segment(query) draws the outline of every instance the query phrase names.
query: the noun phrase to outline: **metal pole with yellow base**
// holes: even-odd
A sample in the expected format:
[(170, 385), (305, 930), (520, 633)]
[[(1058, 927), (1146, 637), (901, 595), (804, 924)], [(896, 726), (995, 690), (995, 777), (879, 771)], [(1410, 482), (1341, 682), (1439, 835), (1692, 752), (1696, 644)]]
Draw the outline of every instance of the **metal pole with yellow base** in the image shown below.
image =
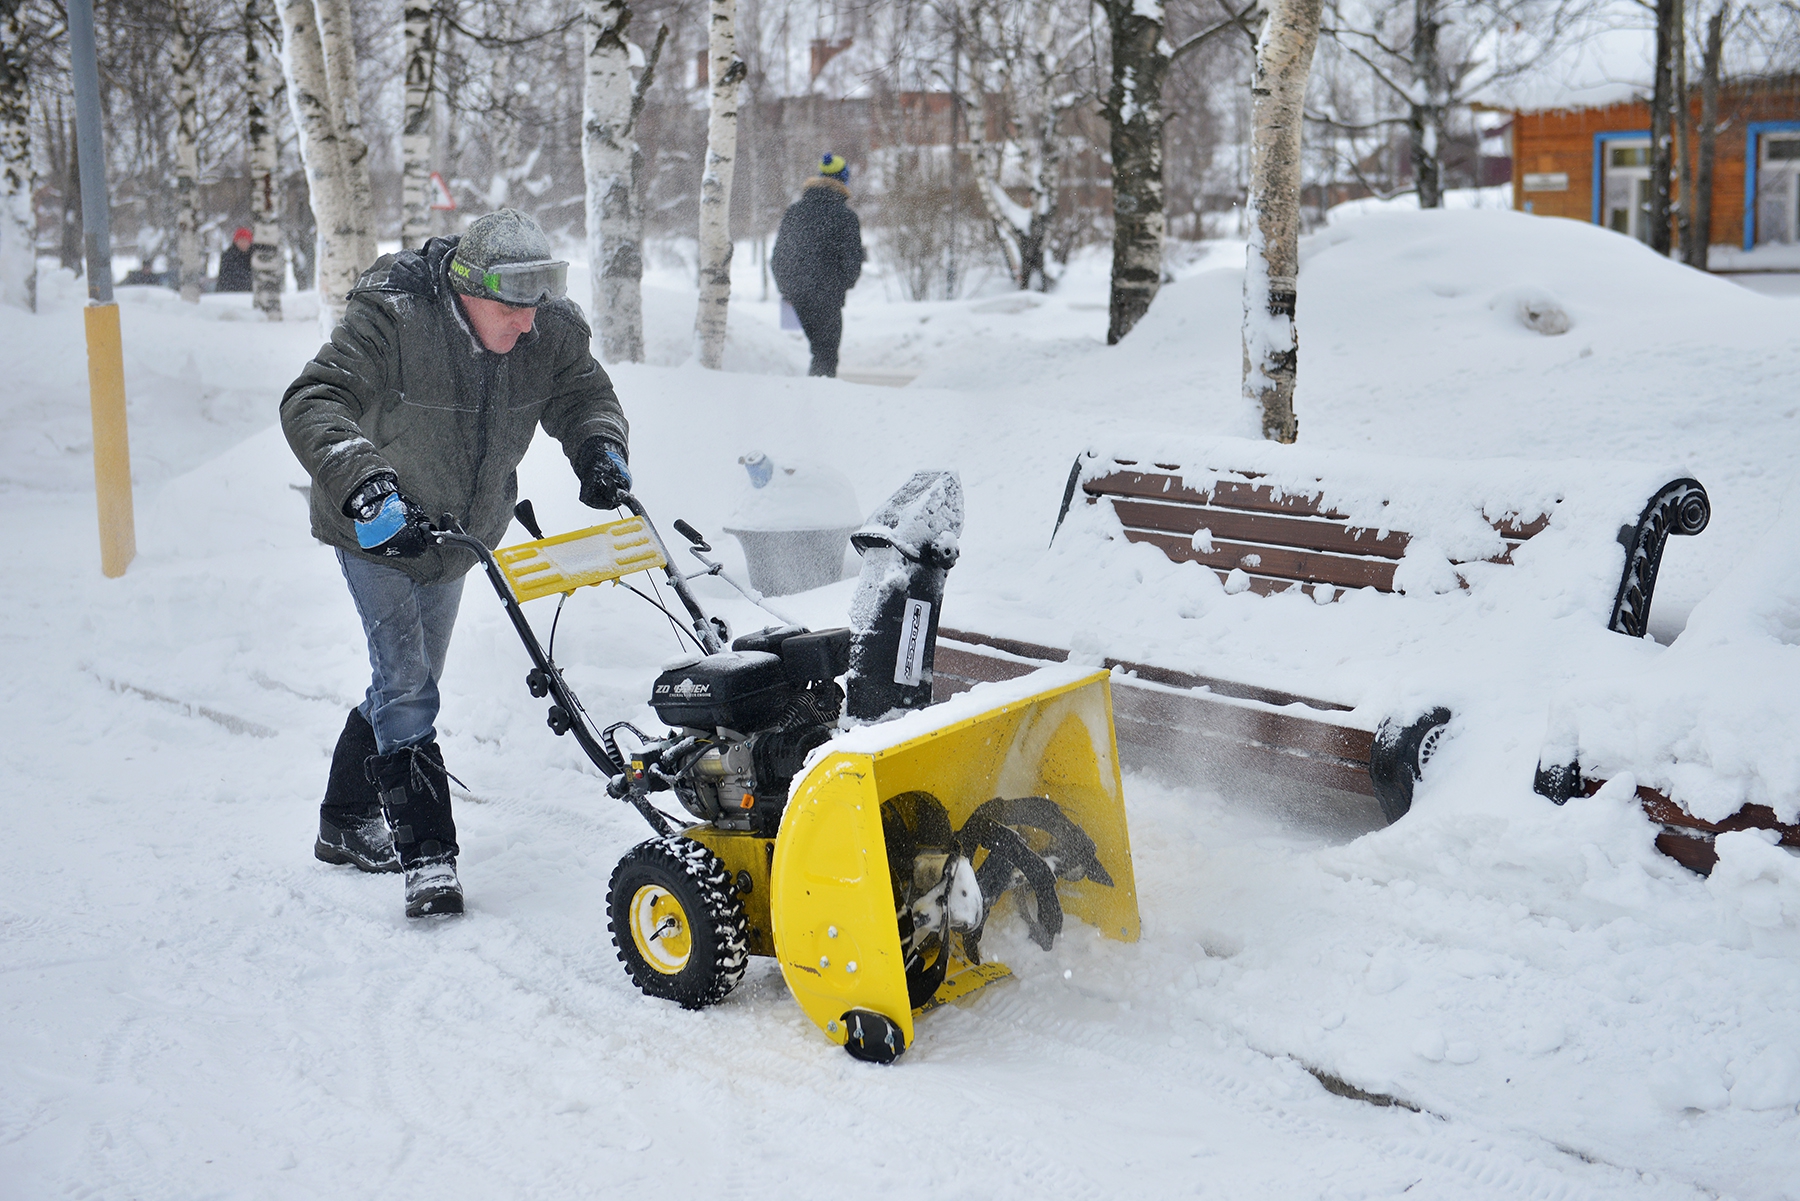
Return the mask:
[(94, 438), (96, 493), (103, 574), (111, 579), (123, 575), (136, 551), (119, 314), (113, 295), (109, 214), (92, 0), (69, 0), (68, 9), (72, 81), (76, 107), (78, 151), (90, 303), (84, 311)]
[(119, 312), (116, 302), (89, 305), (84, 309), (93, 429), (95, 475), (102, 572), (111, 579), (123, 575), (136, 552), (133, 503)]

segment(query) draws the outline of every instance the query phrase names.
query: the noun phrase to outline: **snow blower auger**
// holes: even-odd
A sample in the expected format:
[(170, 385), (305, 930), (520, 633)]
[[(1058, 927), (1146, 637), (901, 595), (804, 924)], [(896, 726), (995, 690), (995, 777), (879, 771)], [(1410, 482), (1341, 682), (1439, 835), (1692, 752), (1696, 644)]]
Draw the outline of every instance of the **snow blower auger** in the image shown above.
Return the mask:
[[(532, 661), (527, 689), (551, 702), (547, 722), (557, 735), (571, 734), (608, 780), (607, 792), (637, 808), (656, 834), (623, 856), (609, 882), (608, 918), (619, 959), (641, 992), (695, 1009), (719, 1002), (741, 981), (749, 955), (773, 956), (800, 1007), (832, 1039), (860, 1059), (889, 1063), (914, 1041), (914, 1016), (1010, 974), (982, 956), (981, 938), (997, 915), (1016, 908), (1034, 941), (1048, 951), (1070, 913), (1114, 939), (1136, 940), (1138, 917), (1106, 673), (1056, 667), (929, 705), (938, 611), (961, 525), (961, 487), (952, 473), (916, 474), (852, 539), (865, 561), (848, 628), (810, 631), (786, 622), (737, 639), (693, 597), (688, 580), (715, 574), (763, 608), (762, 598), (726, 576), (701, 533), (676, 521), (701, 569), (685, 575), (675, 568), (641, 504), (627, 496), (628, 519), (545, 539), (526, 500), (515, 511), (534, 541), (492, 552), (444, 518), (437, 539), (467, 548), (481, 561)], [(665, 665), (653, 684), (650, 705), (671, 730), (655, 738), (621, 721), (596, 731), (551, 656), (538, 640), (520, 605), (529, 600), (660, 568), (682, 605), (695, 653)], [(653, 802), (671, 792), (690, 816), (678, 820)]]

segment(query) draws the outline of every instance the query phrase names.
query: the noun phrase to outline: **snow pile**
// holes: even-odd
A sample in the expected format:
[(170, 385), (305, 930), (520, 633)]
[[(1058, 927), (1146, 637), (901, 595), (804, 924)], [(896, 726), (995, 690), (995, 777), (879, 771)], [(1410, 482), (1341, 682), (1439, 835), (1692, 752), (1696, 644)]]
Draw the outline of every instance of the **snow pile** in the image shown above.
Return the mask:
[(845, 474), (826, 464), (789, 461), (776, 462), (758, 450), (742, 457), (749, 476), (739, 491), (737, 501), (724, 523), (727, 530), (779, 531), (826, 529), (850, 530), (861, 524), (863, 515), (853, 484)]
[[(650, 363), (610, 369), (630, 418), (637, 491), (662, 529), (679, 516), (712, 534), (739, 501), (745, 448), (834, 465), (871, 501), (925, 469), (957, 472), (967, 509), (943, 623), (1246, 678), (1354, 703), (1365, 717), (1441, 702), (1458, 714), (1404, 821), (1378, 831), (1338, 814), (1284, 810), (1258, 790), (1125, 781), (1144, 938), (1122, 946), (1073, 921), (1048, 955), (1007, 918), (983, 942), (1016, 978), (932, 1014), (895, 1070), (864, 1069), (819, 1037), (764, 961), (725, 1005), (696, 1014), (644, 999), (615, 963), (601, 900), (618, 856), (648, 833), (520, 686), (528, 663), (484, 578), (468, 578), (438, 727), (456, 789), (467, 919), (409, 929), (396, 881), (318, 865), (308, 854), (331, 746), (368, 678), (362, 633), (331, 556), (308, 538), (301, 473), (273, 424), (278, 396), (318, 344), (315, 323), (213, 320), (249, 297), (122, 304), (141, 555), (120, 581), (98, 576), (78, 285), (50, 276), (44, 313), (0, 318), (0, 489), (17, 568), (0, 574), (0, 785), (16, 855), (0, 878), (0, 1195), (356, 1196), (397, 1189), (454, 1196), (702, 1195), (1066, 1196), (1791, 1198), (1800, 1137), (1792, 1015), (1800, 1004), (1800, 888), (1789, 853), (1748, 834), (1721, 837), (1719, 870), (1703, 881), (1661, 856), (1631, 787), (1663, 778), (1698, 795), (1792, 797), (1793, 499), (1771, 534), (1777, 492), (1800, 475), (1793, 307), (1684, 270), (1624, 238), (1575, 223), (1475, 210), (1355, 216), (1308, 239), (1300, 287), (1299, 448), (1238, 447), (1302, 488), (1314, 474), (1369, 514), (1415, 503), (1446, 561), (1481, 507), (1566, 495), (1542, 555), (1442, 593), (1312, 600), (1227, 594), (1213, 573), (1116, 540), (1096, 511), (1049, 537), (1071, 462), (1086, 450), (1205, 449), (1256, 431), (1238, 388), (1241, 268), (1201, 270), (1168, 286), (1130, 338), (1105, 347), (1105, 280), (1074, 270), (1057, 294), (907, 305), (855, 293), (846, 314), (846, 365), (929, 372), (905, 390)], [(680, 643), (662, 615), (619, 588), (570, 598), (555, 653), (595, 720), (653, 724), (647, 684)], [(1669, 542), (1648, 641), (1605, 631), (1600, 533), (1641, 483), (1617, 462), (1699, 478), (1714, 502), (1705, 534)], [(1567, 696), (1584, 758), (1619, 774), (1599, 795), (1552, 807), (1529, 787), (1555, 696)], [(561, 448), (542, 438), (520, 466), (520, 487), (551, 532), (593, 524)], [(691, 281), (669, 279), (666, 312), (647, 294), (649, 342), (685, 359), (694, 315)], [(808, 625), (842, 625), (855, 585), (846, 579), (781, 602)], [(805, 359), (766, 301), (740, 297), (746, 342)], [(706, 606), (747, 630), (771, 621), (714, 579), (694, 581)], [(1521, 288), (1556, 301), (1571, 328), (1549, 337), (1520, 323)], [(1389, 470), (1423, 458), (1462, 463), (1405, 487)], [(1346, 1098), (1390, 1095), (1419, 1112)]]

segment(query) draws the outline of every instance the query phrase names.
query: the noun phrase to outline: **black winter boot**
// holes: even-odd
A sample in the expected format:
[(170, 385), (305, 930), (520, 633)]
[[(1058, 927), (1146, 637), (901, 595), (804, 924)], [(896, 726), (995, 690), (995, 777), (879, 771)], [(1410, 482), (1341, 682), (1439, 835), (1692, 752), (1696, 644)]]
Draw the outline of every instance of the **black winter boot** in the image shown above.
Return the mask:
[(370, 759), (369, 776), (379, 788), (382, 806), (393, 833), (393, 843), (406, 879), (406, 913), (409, 918), (463, 913), (463, 898), (455, 867), (457, 847), (447, 776), (437, 744), (432, 740)]
[(319, 832), (314, 849), (316, 858), (331, 864), (347, 864), (367, 872), (396, 872), (401, 871), (377, 788), (366, 775), (366, 761), (377, 753), (373, 729), (360, 709), (352, 708), (337, 743), (320, 812)]

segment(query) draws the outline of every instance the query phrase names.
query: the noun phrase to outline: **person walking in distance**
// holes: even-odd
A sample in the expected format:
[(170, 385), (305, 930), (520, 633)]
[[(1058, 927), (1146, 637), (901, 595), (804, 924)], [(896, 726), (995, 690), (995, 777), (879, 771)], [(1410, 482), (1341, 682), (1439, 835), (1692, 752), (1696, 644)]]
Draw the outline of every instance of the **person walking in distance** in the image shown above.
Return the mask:
[(799, 200), (789, 206), (782, 219), (770, 263), (780, 293), (797, 315), (811, 347), (810, 376), (836, 377), (846, 292), (857, 283), (865, 257), (859, 220), (848, 205), (850, 168), (842, 156), (829, 152), (821, 157), (818, 176), (807, 181)]
[(364, 628), (373, 675), (363, 701), (350, 712), (333, 754), (314, 850), (317, 859), (373, 872), (404, 872), (408, 918), (463, 912), (448, 776), (436, 737), (440, 679), (466, 573), (477, 561), (470, 552), (435, 542), (430, 525), (446, 514), (491, 548), (497, 547), (513, 516), (517, 468), (539, 425), (562, 444), (589, 507), (615, 509), (632, 484), (627, 464), (627, 424), (609, 378), (590, 354), (590, 327), (565, 292), (567, 270), (532, 217), (506, 208), (477, 219), (461, 238), (437, 238), (376, 260), (349, 294), (342, 323), (283, 396), (279, 414), (289, 444), (312, 478), (310, 512), (313, 535), (333, 548)]
[(252, 255), (253, 231), (246, 227), (239, 227), (234, 232), (232, 242), (222, 251), (215, 288), (215, 292), (250, 292), (253, 288)]

